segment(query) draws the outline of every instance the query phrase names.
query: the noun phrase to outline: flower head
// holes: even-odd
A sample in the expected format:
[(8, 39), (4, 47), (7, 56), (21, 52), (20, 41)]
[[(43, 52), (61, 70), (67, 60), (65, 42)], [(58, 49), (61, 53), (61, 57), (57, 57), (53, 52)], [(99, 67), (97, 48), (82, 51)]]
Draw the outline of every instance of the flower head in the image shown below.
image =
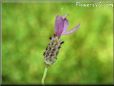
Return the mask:
[(80, 24), (79, 24), (72, 29), (68, 31), (67, 30), (69, 24), (67, 18), (66, 20), (66, 16), (58, 16), (56, 17), (55, 26), (55, 31), (54, 35), (50, 38), (50, 41), (44, 53), (45, 64), (47, 65), (51, 65), (52, 64), (56, 61), (58, 52), (59, 52), (59, 48), (60, 50), (62, 43), (63, 45), (63, 42), (60, 38), (61, 36), (66, 34), (70, 34), (74, 32), (79, 28)]
[(67, 29), (69, 25), (68, 21), (66, 17), (67, 16), (56, 16), (55, 27), (55, 35), (59, 37), (59, 39), (61, 35), (71, 34), (72, 33), (76, 31), (77, 31), (78, 28), (79, 30), (80, 25), (81, 24), (79, 24), (70, 30), (68, 32)]
[(56, 59), (57, 61), (57, 56), (59, 52), (59, 50), (61, 47), (61, 45), (65, 42), (60, 39), (60, 38), (62, 35), (69, 34), (74, 32), (79, 28), (80, 24), (79, 24), (69, 31), (67, 31), (68, 26), (69, 24), (68, 23), (68, 19), (67, 21), (66, 16), (58, 16), (56, 17), (55, 26), (55, 32), (53, 36), (51, 38), (50, 36), (50, 41), (46, 49), (45, 50), (44, 55), (43, 53), (44, 57), (44, 61), (46, 65), (46, 67), (44, 71), (44, 73), (42, 79), (42, 84), (44, 84), (44, 80), (47, 72), (48, 67), (54, 63), (55, 63)]

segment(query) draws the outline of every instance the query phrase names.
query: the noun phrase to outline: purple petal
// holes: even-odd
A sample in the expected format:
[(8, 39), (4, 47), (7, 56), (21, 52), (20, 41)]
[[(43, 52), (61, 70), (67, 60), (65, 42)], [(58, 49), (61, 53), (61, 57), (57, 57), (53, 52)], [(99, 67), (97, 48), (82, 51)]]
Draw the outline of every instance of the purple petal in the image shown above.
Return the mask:
[(60, 37), (63, 31), (64, 27), (64, 18), (63, 20), (62, 16), (58, 16), (56, 17), (55, 26), (55, 34), (59, 37)]
[(80, 24), (78, 24), (78, 25), (69, 31), (62, 33), (62, 35), (70, 34), (78, 30), (80, 26)]
[(63, 33), (66, 32), (67, 29), (69, 25), (68, 21), (65, 17), (64, 19), (64, 26)]

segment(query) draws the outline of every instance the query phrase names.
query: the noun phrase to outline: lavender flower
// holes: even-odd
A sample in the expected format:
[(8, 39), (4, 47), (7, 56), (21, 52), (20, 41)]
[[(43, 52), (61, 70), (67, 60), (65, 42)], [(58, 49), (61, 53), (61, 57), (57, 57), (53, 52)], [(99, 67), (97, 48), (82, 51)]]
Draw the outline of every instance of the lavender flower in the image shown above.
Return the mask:
[(55, 26), (55, 30), (54, 35), (50, 38), (50, 42), (47, 47), (44, 53), (44, 57), (45, 63), (46, 65), (50, 65), (54, 63), (56, 61), (58, 52), (59, 52), (59, 48), (60, 49), (62, 44), (65, 43), (59, 38), (63, 35), (70, 34), (76, 31), (77, 31), (77, 30), (80, 26), (80, 24), (79, 24), (72, 29), (68, 31), (67, 30), (67, 29), (69, 25), (68, 20), (67, 21), (66, 16), (58, 16), (56, 17)]
[(53, 36), (51, 37), (50, 38), (50, 42), (47, 47), (44, 53), (44, 61), (46, 65), (42, 79), (41, 83), (42, 82), (43, 85), (44, 83), (44, 81), (46, 77), (47, 71), (49, 66), (51, 65), (56, 61), (58, 52), (60, 51), (58, 50), (62, 47), (60, 46), (65, 42), (63, 41), (59, 38), (63, 35), (70, 34), (74, 32), (79, 28), (80, 24), (79, 24), (69, 31), (67, 31), (68, 26), (69, 24), (68, 23), (68, 19), (67, 21), (66, 16), (58, 16), (56, 17), (55, 26), (55, 31)]

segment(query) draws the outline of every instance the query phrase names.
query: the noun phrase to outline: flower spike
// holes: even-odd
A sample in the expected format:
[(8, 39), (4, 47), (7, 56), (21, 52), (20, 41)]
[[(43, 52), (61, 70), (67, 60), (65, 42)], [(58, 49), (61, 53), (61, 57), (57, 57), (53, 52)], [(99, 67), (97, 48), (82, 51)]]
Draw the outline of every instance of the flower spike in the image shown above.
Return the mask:
[(56, 59), (57, 61), (57, 56), (59, 52), (60, 48), (61, 50), (61, 45), (63, 45), (64, 41), (63, 41), (59, 38), (63, 35), (70, 34), (78, 30), (80, 26), (80, 24), (79, 24), (72, 29), (68, 31), (67, 30), (67, 29), (69, 25), (68, 21), (66, 17), (66, 15), (64, 16), (56, 16), (55, 24), (55, 28), (54, 35), (48, 39), (50, 39), (50, 41), (48, 45), (45, 50), (44, 55), (43, 53), (44, 57), (44, 61), (46, 66), (44, 72), (42, 79), (42, 84), (44, 84), (44, 82), (49, 65), (50, 67), (54, 62), (55, 64)]

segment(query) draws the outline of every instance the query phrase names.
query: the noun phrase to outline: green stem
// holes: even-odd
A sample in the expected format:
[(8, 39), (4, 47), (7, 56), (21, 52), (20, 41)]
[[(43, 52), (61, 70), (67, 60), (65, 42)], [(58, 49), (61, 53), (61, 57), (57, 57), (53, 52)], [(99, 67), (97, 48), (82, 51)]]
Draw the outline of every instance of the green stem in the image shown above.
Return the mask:
[(44, 83), (46, 76), (48, 68), (49, 67), (45, 67), (44, 73), (42, 79), (41, 83), (42, 81), (42, 85), (44, 85)]

